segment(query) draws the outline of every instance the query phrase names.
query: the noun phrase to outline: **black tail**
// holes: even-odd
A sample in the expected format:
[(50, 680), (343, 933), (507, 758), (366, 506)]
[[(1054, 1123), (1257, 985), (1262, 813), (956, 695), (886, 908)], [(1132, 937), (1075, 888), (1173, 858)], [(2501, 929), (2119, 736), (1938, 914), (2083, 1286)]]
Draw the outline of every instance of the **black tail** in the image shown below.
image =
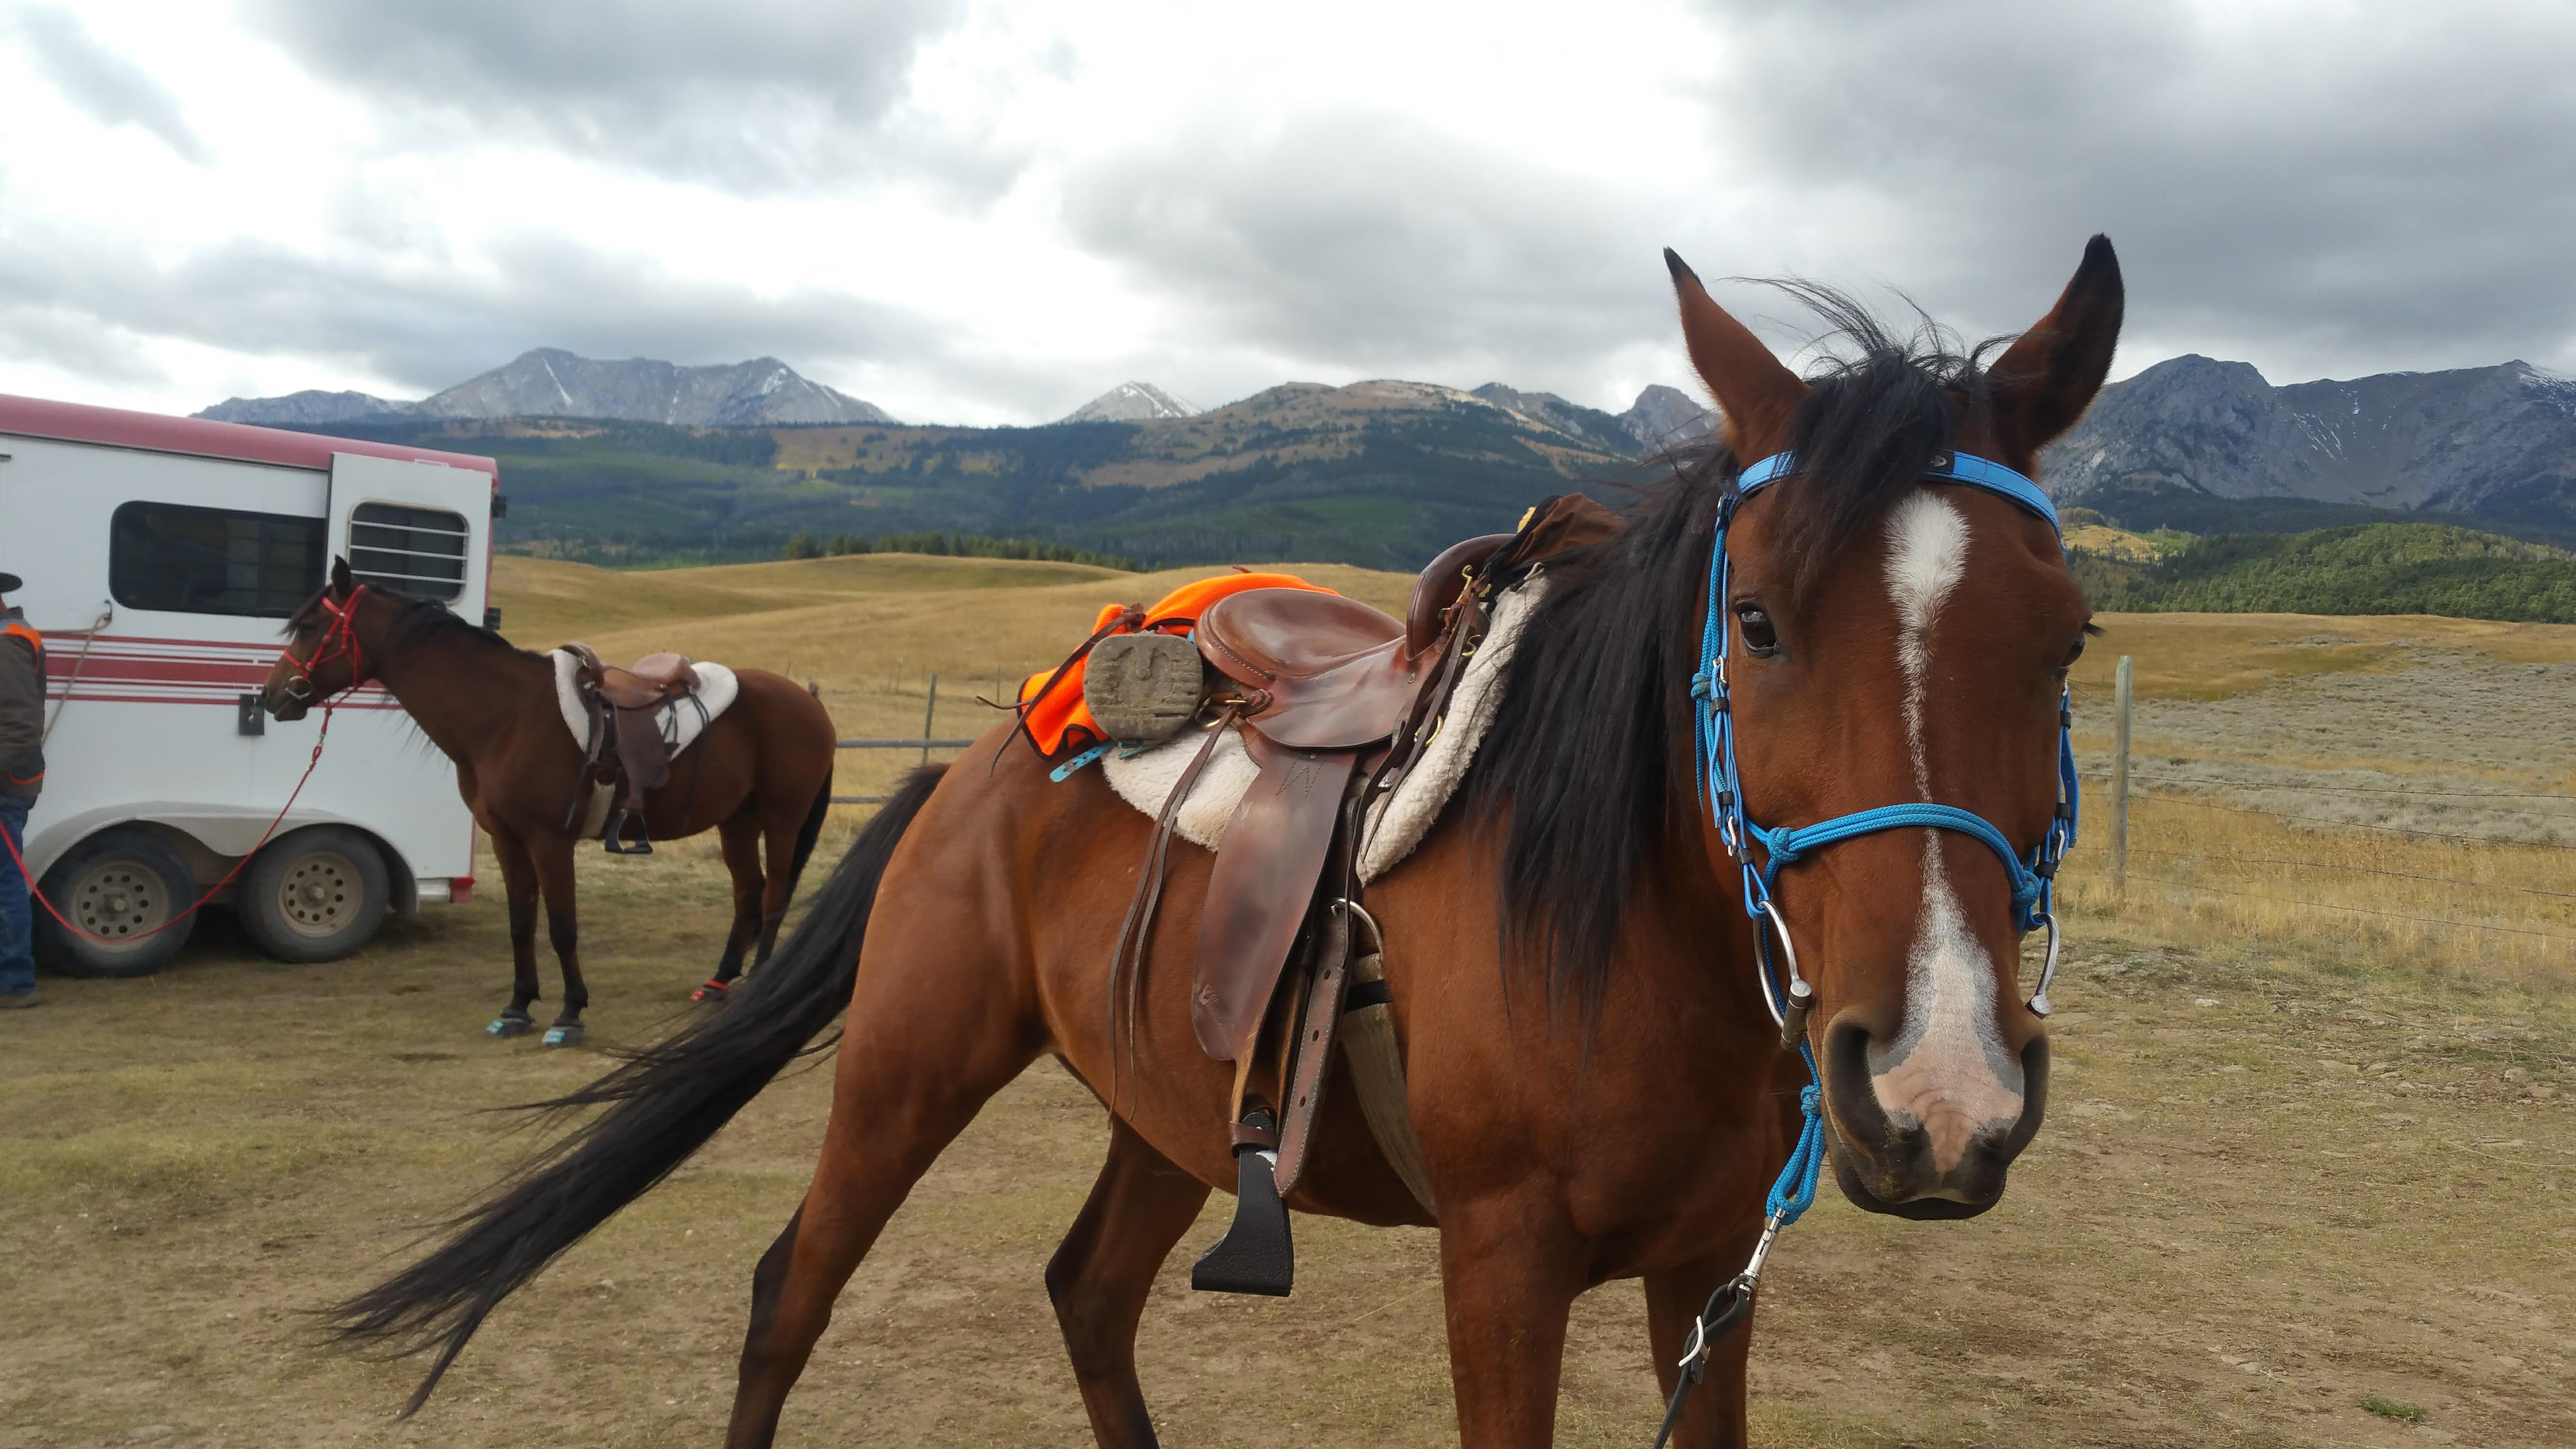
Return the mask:
[(404, 1413), (416, 1411), (491, 1310), (560, 1254), (678, 1167), (800, 1054), (824, 1050), (838, 1037), (812, 1042), (850, 1000), (863, 936), (885, 865), (946, 768), (933, 765), (914, 771), (861, 832), (794, 932), (719, 1014), (699, 1019), (658, 1045), (638, 1051), (608, 1076), (540, 1107), (558, 1110), (605, 1104), (606, 1108), (507, 1177), (494, 1194), (447, 1225), (454, 1234), (433, 1253), (383, 1283), (323, 1311), (342, 1342), (393, 1344), (402, 1353), (436, 1350), (435, 1361)]
[(827, 817), (831, 802), (833, 777), (829, 770), (800, 828), (787, 874), (788, 891), (791, 896), (812, 853)]

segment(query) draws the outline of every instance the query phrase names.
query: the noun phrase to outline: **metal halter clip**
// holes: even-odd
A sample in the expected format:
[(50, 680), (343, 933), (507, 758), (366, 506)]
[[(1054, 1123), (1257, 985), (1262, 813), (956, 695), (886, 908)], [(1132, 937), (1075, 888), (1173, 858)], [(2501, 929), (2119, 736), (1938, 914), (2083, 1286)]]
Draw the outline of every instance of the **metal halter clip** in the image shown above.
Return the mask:
[(1803, 1037), (1806, 1017), (1813, 1003), (1813, 991), (1800, 972), (1794, 945), (1776, 903), (1766, 898), (1762, 901), (1759, 913), (1768, 924), (1771, 940), (1765, 942), (1757, 928), (1757, 947), (1767, 959), (1771, 953), (1772, 942), (1776, 942), (1785, 969), (1786, 985), (1783, 1000), (1775, 1001), (1767, 983), (1763, 992), (1765, 1004), (1782, 1030), (1784, 1049), (1795, 1051), (1798, 1041)]
[(2052, 912), (2043, 912), (2041, 918), (2047, 930), (2047, 941), (2043, 969), (2038, 985), (2027, 1004), (2028, 1008), (2034, 1015), (2044, 1018), (2052, 1014), (2047, 992), (2060, 963), (2060, 936), (2058, 924)]

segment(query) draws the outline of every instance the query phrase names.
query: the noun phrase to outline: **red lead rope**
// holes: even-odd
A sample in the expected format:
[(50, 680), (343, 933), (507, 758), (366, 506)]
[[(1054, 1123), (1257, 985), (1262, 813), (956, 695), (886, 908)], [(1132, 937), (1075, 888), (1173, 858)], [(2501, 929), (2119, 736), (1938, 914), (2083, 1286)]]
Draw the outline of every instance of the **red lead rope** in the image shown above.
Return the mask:
[[(0, 830), (0, 840), (27, 885), (28, 893), (64, 930), (82, 938), (107, 944), (123, 944), (148, 939), (192, 916), (233, 881), (274, 834), (318, 766), (336, 707), (337, 694), (322, 702), (323, 721), (304, 771), (287, 800), (253, 847), (220, 880), (184, 910), (151, 929), (133, 935), (110, 937), (93, 934), (73, 924), (38, 888), (15, 839), (5, 830)], [(334, 616), (334, 623), (317, 642), (314, 658), (298, 662), (298, 679), (309, 683), (311, 668), (338, 654), (321, 651), (337, 638), (352, 664), (351, 690), (364, 681), (365, 673), (353, 626), (354, 611), (367, 586), (361, 586), (337, 607), (326, 597), (321, 600), (323, 608)], [(293, 662), (291, 648), (284, 657)]]

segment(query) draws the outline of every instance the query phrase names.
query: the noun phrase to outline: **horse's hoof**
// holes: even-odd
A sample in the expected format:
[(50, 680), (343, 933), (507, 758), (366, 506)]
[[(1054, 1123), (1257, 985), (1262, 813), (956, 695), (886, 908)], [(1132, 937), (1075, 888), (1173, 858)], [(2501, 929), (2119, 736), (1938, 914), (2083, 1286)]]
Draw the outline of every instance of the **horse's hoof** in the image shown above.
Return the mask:
[(487, 1028), (487, 1035), (497, 1038), (510, 1038), (527, 1034), (534, 1029), (532, 1019), (523, 1015), (504, 1014), (493, 1021)]
[(585, 1034), (584, 1025), (578, 1022), (560, 1023), (549, 1028), (542, 1039), (542, 1045), (552, 1048), (569, 1047), (580, 1044)]
[(691, 992), (689, 999), (694, 1004), (722, 1004), (730, 997), (730, 988), (727, 983), (710, 979)]

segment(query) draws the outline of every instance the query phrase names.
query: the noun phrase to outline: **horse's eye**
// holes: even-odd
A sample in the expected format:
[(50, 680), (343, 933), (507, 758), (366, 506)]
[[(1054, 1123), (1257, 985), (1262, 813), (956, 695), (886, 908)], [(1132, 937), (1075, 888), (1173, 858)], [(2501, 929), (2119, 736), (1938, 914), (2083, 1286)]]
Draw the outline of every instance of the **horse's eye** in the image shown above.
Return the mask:
[(2085, 653), (2086, 645), (2084, 638), (2079, 637), (2056, 672), (2062, 677), (2068, 673), (2076, 662), (2080, 660)]
[(1756, 656), (1767, 657), (1778, 654), (1780, 646), (1776, 630), (1768, 613), (1757, 604), (1745, 603), (1737, 606), (1736, 611), (1740, 632), (1749, 653)]

